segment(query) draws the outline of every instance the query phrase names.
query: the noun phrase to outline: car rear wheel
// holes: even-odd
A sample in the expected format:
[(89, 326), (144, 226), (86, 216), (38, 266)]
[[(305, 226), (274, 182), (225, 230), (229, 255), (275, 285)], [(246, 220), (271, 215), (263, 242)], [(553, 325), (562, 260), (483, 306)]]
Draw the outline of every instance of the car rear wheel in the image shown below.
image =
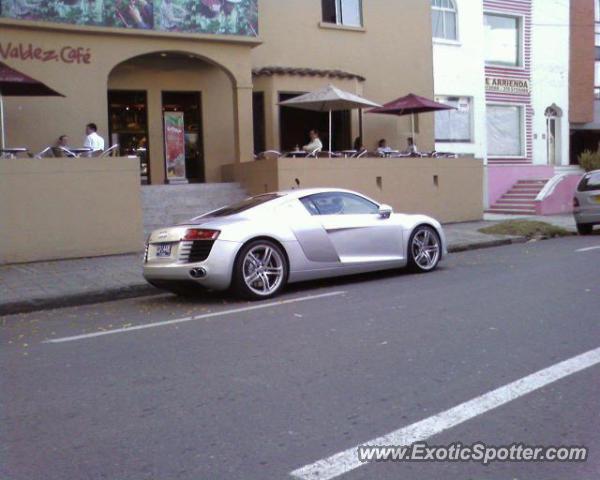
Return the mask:
[(441, 257), (441, 242), (438, 234), (433, 228), (427, 225), (421, 225), (414, 230), (409, 240), (408, 249), (408, 266), (412, 271), (419, 272), (426, 272), (434, 270), (437, 266)]
[(243, 247), (236, 259), (233, 274), (233, 288), (236, 294), (246, 299), (266, 299), (277, 295), (284, 287), (287, 281), (288, 273), (288, 267), (286, 258), (281, 248), (272, 241), (260, 239), (251, 242)]
[(589, 224), (579, 224), (579, 222), (576, 226), (577, 230), (580, 235), (587, 235), (591, 234), (593, 229), (593, 225)]

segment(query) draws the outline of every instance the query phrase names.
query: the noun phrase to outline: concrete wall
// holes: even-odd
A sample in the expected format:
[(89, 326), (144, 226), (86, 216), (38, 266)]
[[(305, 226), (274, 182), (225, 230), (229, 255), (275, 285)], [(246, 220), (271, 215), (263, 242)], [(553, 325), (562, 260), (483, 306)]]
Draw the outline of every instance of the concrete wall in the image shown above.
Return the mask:
[(533, 139), (533, 156), (532, 160), (534, 164), (544, 165), (549, 163), (546, 134), (547, 130), (544, 112), (549, 105), (556, 104), (562, 111), (562, 117), (557, 120), (558, 130), (556, 134), (556, 165), (569, 165), (569, 29), (570, 3), (563, 0), (533, 0), (532, 56), (532, 99), (533, 115), (532, 119)]
[(463, 0), (457, 2), (458, 16), (458, 38), (456, 42), (437, 39), (433, 39), (433, 54), (435, 94), (445, 96), (466, 96), (472, 98), (472, 143), (436, 143), (436, 150), (441, 151), (450, 151), (458, 153), (475, 155), (478, 159), (487, 157), (486, 140), (486, 114), (484, 56), (484, 42), (483, 9), (481, 0)]
[(594, 82), (595, 43), (594, 38), (594, 0), (571, 0), (570, 5), (570, 112), (569, 119), (570, 123), (587, 123), (594, 121), (594, 96), (593, 92)]
[[(268, 66), (305, 67), (320, 69), (338, 69), (364, 76), (363, 95), (368, 98), (381, 104), (411, 92), (428, 97), (433, 97), (433, 83), (430, 2), (422, 0), (403, 0), (399, 2), (387, 0), (375, 0), (363, 1), (363, 28), (351, 28), (322, 24), (321, 0), (260, 0), (260, 34), (263, 44), (252, 50), (252, 63), (255, 68)], [(365, 115), (364, 128), (364, 144), (369, 147), (384, 136), (391, 145), (406, 146), (406, 137), (410, 135), (410, 117), (391, 117), (384, 115)], [(419, 119), (420, 132), (417, 136), (417, 144), (423, 150), (433, 149), (433, 114), (422, 114)], [(326, 78), (319, 78), (319, 87), (331, 82)]]
[(0, 230), (2, 237), (0, 244), (0, 263), (14, 263), (63, 258), (106, 255), (139, 251), (143, 247), (142, 214), (140, 196), (139, 162), (137, 158), (117, 158), (89, 158), (83, 159), (51, 158), (40, 160), (22, 158), (10, 160), (5, 159), (0, 162)]
[(564, 174), (558, 175), (551, 179), (552, 184), (551, 188), (541, 200), (536, 202), (536, 210), (539, 215), (549, 215), (570, 213), (573, 212), (573, 200), (577, 185), (581, 179), (582, 175), (578, 174)]
[(397, 212), (430, 214), (442, 222), (454, 222), (480, 220), (483, 215), (483, 165), (481, 160), (470, 158), (447, 159), (439, 158), (369, 158), (330, 159), (326, 158), (312, 159), (282, 158), (275, 160), (263, 160), (228, 166), (224, 170), (226, 175), (240, 182), (253, 194), (297, 188), (324, 187), (345, 188), (358, 191), (380, 202), (390, 204)]

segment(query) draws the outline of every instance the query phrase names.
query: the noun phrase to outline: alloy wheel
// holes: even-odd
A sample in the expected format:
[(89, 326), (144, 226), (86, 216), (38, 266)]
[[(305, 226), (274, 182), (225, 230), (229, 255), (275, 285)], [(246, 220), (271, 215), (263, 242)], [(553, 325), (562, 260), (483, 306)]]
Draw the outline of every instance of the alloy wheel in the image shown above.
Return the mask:
[(284, 261), (281, 254), (270, 245), (264, 244), (258, 244), (249, 250), (245, 255), (242, 266), (242, 271), (245, 284), (255, 294), (261, 296), (268, 296), (277, 290), (280, 286), (284, 279)]
[(420, 228), (415, 233), (412, 240), (411, 251), (414, 262), (418, 268), (425, 271), (434, 269), (437, 264), (440, 257), (440, 242), (438, 237), (430, 228)]

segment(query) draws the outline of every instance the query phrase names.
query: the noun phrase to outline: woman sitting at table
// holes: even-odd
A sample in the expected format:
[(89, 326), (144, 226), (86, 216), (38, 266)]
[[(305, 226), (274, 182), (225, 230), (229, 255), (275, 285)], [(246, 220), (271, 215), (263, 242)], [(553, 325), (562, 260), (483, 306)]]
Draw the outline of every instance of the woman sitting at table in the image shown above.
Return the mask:
[(308, 153), (313, 153), (313, 152), (322, 150), (323, 145), (319, 137), (319, 133), (316, 129), (312, 129), (309, 133), (310, 138), (310, 142), (302, 147), (302, 151), (303, 150)]
[(394, 152), (394, 150), (387, 145), (387, 143), (386, 139), (382, 139), (378, 141), (377, 153), (381, 156), (385, 156), (390, 153)]

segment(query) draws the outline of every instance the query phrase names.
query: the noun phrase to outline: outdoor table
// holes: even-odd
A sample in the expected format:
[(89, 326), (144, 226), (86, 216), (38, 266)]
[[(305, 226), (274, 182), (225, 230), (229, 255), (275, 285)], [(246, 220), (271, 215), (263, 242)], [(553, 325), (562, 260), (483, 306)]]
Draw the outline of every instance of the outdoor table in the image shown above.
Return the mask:
[(0, 157), (7, 158), (14, 158), (20, 153), (27, 153), (29, 149), (21, 147), (16, 147), (14, 148), (4, 148), (0, 149)]
[(91, 153), (92, 151), (93, 150), (89, 147), (80, 147), (76, 148), (68, 148), (68, 150), (78, 156), (80, 156), (85, 153)]
[(302, 150), (296, 150), (294, 151), (289, 151), (287, 155), (293, 158), (304, 157), (306, 157), (308, 153)]
[(398, 150), (391, 150), (384, 152), (384, 154), (385, 157), (391, 157), (389, 156), (400, 154), (400, 151)]
[(356, 154), (358, 152), (355, 150), (341, 150), (343, 151), (338, 152), (342, 154), (344, 158), (347, 158), (351, 156)]

